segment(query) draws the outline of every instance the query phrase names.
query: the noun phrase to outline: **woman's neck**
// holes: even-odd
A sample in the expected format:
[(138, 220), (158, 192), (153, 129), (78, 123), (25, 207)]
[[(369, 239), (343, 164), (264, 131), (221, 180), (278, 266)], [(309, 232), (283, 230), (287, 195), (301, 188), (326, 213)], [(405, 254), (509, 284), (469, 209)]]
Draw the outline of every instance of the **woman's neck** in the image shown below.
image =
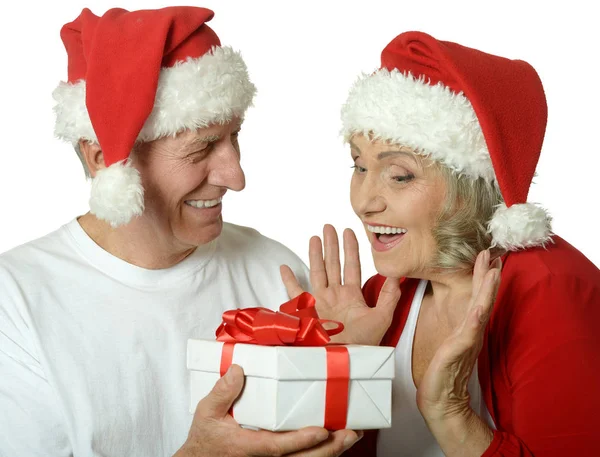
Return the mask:
[(427, 275), (423, 275), (429, 282), (426, 292), (425, 301), (430, 310), (453, 327), (459, 324), (464, 318), (470, 306), (472, 290), (472, 272), (468, 271), (459, 271), (450, 273), (436, 272)]
[(148, 269), (163, 269), (168, 268), (182, 261), (194, 251), (196, 247), (189, 247), (175, 246), (171, 243), (164, 240), (153, 226), (140, 218), (134, 220), (128, 224), (114, 228), (107, 223), (97, 218), (90, 212), (78, 218), (78, 222), (82, 228), (93, 241), (103, 249), (113, 255), (131, 264)]

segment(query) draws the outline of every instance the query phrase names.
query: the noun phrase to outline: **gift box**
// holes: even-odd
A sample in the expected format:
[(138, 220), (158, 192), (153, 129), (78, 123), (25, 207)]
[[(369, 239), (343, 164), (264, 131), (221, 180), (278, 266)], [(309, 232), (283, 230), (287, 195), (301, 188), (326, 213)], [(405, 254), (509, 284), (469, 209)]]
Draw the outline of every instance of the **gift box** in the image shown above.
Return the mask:
[[(231, 362), (243, 367), (245, 375), (245, 384), (242, 394), (233, 406), (233, 416), (239, 424), (275, 431), (295, 430), (308, 426), (325, 426), (325, 409), (335, 407), (335, 398), (329, 406), (326, 401), (327, 379), (327, 355), (325, 347), (262, 346), (247, 344), (235, 344)], [(328, 427), (333, 428), (348, 428), (357, 430), (387, 428), (391, 426), (391, 391), (394, 374), (394, 347), (360, 346), (342, 346), (347, 349), (349, 357), (349, 373), (345, 427)], [(190, 412), (194, 411), (199, 401), (208, 394), (219, 378), (224, 343), (216, 341), (188, 340), (187, 365), (190, 371), (191, 393)]]
[(394, 373), (394, 348), (388, 347), (328, 344), (331, 336), (342, 331), (343, 325), (333, 321), (335, 327), (326, 330), (324, 324), (332, 322), (319, 319), (314, 307), (315, 301), (310, 294), (305, 293), (282, 305), (279, 313), (265, 308), (251, 308), (226, 311), (223, 316), (223, 322), (216, 332), (218, 341), (189, 339), (187, 350), (187, 367), (190, 371), (190, 412), (194, 412), (199, 401), (206, 396), (231, 364), (238, 364), (244, 369), (245, 381), (243, 390), (230, 412), (240, 425), (275, 431), (295, 430), (309, 426), (318, 426), (333, 430), (348, 428), (357, 430), (391, 428), (391, 396)]

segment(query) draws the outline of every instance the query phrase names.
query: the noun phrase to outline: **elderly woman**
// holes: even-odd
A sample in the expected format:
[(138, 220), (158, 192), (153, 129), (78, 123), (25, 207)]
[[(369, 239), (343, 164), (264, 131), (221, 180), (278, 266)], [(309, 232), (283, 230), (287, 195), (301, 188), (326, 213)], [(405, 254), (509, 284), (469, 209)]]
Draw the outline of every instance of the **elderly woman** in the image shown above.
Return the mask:
[[(542, 209), (526, 201), (544, 137), (547, 113), (543, 87), (534, 69), (526, 62), (509, 60), (452, 43), (439, 41), (424, 33), (412, 32), (399, 35), (383, 50), (381, 70), (357, 80), (342, 111), (344, 130), (355, 166), (351, 186), (352, 207), (366, 229), (378, 275), (368, 279), (361, 292), (357, 241), (351, 230), (344, 233), (345, 264), (342, 282), (337, 236), (332, 226), (324, 227), (324, 257), (319, 237), (310, 240), (311, 278), (321, 317), (341, 320), (348, 329), (341, 336), (344, 342), (396, 346), (396, 376), (393, 387), (392, 428), (369, 434), (347, 454), (362, 456), (521, 456), (552, 457), (600, 455), (597, 442), (600, 414), (600, 271), (581, 253), (550, 231), (550, 216)], [(289, 270), (281, 270), (290, 294), (300, 291)]]

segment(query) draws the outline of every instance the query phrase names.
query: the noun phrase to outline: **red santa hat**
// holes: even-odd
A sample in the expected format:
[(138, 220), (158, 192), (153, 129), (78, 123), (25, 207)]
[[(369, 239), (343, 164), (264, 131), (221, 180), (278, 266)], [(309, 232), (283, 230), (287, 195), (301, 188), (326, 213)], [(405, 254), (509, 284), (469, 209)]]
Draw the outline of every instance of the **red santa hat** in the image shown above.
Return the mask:
[(550, 217), (545, 210), (526, 201), (541, 150), (547, 121), (547, 106), (542, 84), (535, 70), (527, 62), (495, 56), (450, 42), (439, 41), (429, 35), (419, 32), (406, 32), (393, 39), (382, 52), (380, 69), (374, 73), (360, 77), (354, 85), (342, 110), (343, 132), (347, 140), (354, 133), (371, 134), (376, 138), (408, 146), (455, 171), (472, 179), (482, 178), (498, 185), (505, 203), (497, 208), (488, 226), (494, 245), (510, 250), (542, 245), (551, 239)]
[(170, 7), (161, 9), (129, 12), (123, 9), (111, 9), (100, 18), (85, 8), (77, 19), (63, 26), (61, 36), (68, 55), (68, 82), (61, 82), (54, 92), (56, 120), (55, 135), (76, 145), (80, 139), (98, 143), (102, 150), (106, 168), (98, 172), (92, 182), (90, 212), (114, 226), (125, 224), (144, 211), (143, 189), (139, 173), (131, 164), (129, 157), (135, 143), (150, 141), (186, 130), (193, 130), (217, 123), (226, 123), (236, 116), (242, 117), (252, 102), (256, 89), (249, 79), (246, 66), (239, 53), (221, 45), (217, 34), (206, 24), (215, 14), (208, 9), (193, 7)]

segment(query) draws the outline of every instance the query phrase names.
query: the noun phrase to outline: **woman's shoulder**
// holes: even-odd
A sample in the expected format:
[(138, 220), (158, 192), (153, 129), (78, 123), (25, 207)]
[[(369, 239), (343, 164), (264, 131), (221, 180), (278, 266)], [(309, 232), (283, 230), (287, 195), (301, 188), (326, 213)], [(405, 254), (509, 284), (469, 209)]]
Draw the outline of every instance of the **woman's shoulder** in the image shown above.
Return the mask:
[(536, 248), (508, 254), (503, 265), (500, 287), (492, 316), (495, 326), (501, 333), (509, 328), (536, 333), (542, 328), (553, 329), (557, 333), (577, 329), (582, 333), (584, 327), (595, 332), (600, 322), (600, 270), (578, 250), (559, 237), (554, 237), (553, 243), (543, 248)]
[(522, 290), (534, 287), (538, 284), (550, 281), (558, 283), (576, 280), (583, 284), (600, 288), (600, 270), (582, 253), (566, 241), (558, 236), (553, 236), (552, 241), (543, 247), (530, 248), (522, 251), (511, 252), (505, 256), (502, 273), (502, 282), (510, 282), (512, 286)]

